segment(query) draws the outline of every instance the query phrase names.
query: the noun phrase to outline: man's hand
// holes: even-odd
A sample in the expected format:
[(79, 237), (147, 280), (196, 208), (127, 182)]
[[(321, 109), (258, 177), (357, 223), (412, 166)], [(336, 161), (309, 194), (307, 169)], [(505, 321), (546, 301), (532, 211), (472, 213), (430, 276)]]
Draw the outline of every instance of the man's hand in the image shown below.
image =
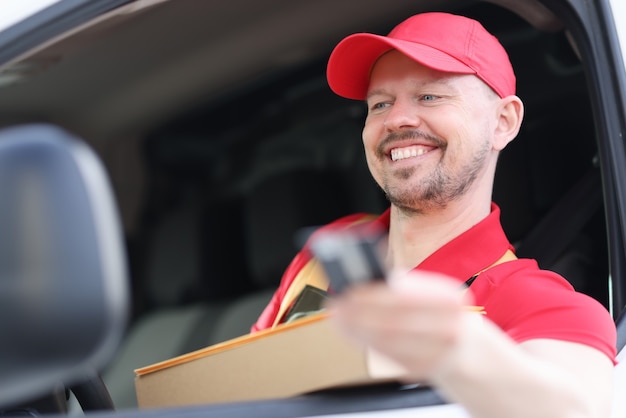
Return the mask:
[(388, 285), (384, 282), (352, 287), (344, 294), (332, 301), (329, 306), (339, 327), (346, 335), (387, 355), (400, 363), (410, 371), (409, 380), (420, 381), (428, 380), (440, 367), (444, 367), (446, 360), (455, 350), (463, 334), (464, 317), (468, 315), (476, 316), (480, 314), (470, 312), (468, 308), (472, 303), (471, 297), (463, 290), (460, 282), (438, 274), (413, 272), (408, 274), (396, 274), (389, 278)]

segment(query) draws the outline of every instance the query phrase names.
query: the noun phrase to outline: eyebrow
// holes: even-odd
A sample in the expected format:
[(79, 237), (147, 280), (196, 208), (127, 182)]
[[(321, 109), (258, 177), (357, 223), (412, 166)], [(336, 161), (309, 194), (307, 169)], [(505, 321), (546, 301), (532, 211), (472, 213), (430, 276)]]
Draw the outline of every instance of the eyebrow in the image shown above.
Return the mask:
[[(421, 88), (425, 86), (436, 85), (442, 85), (447, 87), (451, 87), (451, 77), (439, 77), (435, 78), (429, 79), (423, 82), (414, 83), (417, 87)], [(375, 89), (368, 92), (365, 99), (367, 100), (373, 96), (378, 95), (382, 95), (389, 94), (382, 88), (378, 88), (380, 89)]]
[(370, 99), (372, 96), (388, 94), (382, 89), (375, 89), (368, 92), (365, 99), (366, 100)]

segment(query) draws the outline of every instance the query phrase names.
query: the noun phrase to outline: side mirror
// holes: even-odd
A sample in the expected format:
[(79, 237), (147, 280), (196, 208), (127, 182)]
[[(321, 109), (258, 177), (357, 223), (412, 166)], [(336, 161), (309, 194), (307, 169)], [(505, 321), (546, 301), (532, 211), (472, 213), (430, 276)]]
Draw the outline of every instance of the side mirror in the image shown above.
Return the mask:
[(0, 131), (0, 407), (44, 394), (60, 383), (70, 385), (93, 373), (109, 361), (121, 340), (126, 324), (129, 302), (126, 262), (120, 225), (112, 192), (104, 169), (96, 155), (83, 143), (59, 128), (49, 125), (25, 125)]

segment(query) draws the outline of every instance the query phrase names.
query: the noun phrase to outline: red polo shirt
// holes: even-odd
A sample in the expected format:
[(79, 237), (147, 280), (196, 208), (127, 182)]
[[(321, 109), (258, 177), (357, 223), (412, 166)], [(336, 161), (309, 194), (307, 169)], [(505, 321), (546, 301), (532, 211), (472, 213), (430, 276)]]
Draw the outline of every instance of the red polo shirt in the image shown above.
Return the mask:
[[(616, 334), (615, 325), (608, 311), (596, 300), (575, 290), (564, 278), (553, 272), (539, 269), (535, 260), (521, 259), (498, 264), (481, 273), (471, 286), (476, 305), (484, 306), (487, 317), (517, 342), (540, 338), (556, 339), (584, 344), (598, 349), (614, 361), (616, 354)], [(513, 249), (500, 225), (500, 209), (492, 203), (492, 211), (484, 220), (441, 247), (414, 269), (434, 271), (456, 278), (463, 282), (498, 261), (508, 249)], [(295, 276), (312, 257), (306, 245), (296, 256), (286, 270), (279, 286), (272, 299), (252, 328), (252, 332), (271, 327), (278, 312), (280, 304)], [(362, 218), (365, 214), (354, 214), (340, 219), (322, 228), (325, 229), (343, 228)], [(387, 229), (389, 228), (390, 211), (388, 210), (372, 222)]]

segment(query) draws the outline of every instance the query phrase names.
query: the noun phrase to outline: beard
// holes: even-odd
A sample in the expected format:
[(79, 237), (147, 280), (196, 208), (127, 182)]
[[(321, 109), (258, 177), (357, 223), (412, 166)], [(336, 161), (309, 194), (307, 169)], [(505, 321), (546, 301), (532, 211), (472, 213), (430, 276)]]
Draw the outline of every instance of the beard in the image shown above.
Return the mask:
[(491, 147), (488, 141), (484, 140), (473, 151), (469, 159), (459, 165), (455, 163), (454, 158), (447, 153), (447, 142), (440, 138), (418, 131), (409, 131), (398, 134), (392, 133), (382, 142), (379, 148), (379, 158), (388, 158), (382, 152), (383, 147), (396, 140), (424, 138), (441, 150), (441, 157), (433, 171), (418, 182), (410, 180), (422, 169), (419, 165), (383, 173), (381, 187), (391, 204), (408, 214), (419, 214), (447, 208), (448, 204), (463, 196), (476, 180), (479, 174), (485, 167), (490, 153)]

